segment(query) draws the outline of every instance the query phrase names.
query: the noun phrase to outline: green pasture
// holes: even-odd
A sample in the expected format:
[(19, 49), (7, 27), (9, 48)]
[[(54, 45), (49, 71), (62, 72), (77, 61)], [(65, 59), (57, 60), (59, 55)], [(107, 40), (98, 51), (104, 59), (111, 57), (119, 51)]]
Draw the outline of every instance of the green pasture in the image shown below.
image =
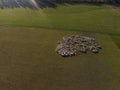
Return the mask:
[[(21, 8), (17, 8), (9, 9), (11, 8), (5, 9), (1, 9), (0, 12), (0, 25), (3, 26), (18, 26), (29, 27), (46, 28), (66, 30), (75, 30), (87, 32), (91, 32), (104, 33), (109, 34), (114, 37), (115, 35), (119, 36), (120, 34), (120, 10), (112, 6), (106, 5), (97, 6), (93, 5), (82, 5), (84, 4), (78, 5), (73, 5), (66, 4), (62, 5), (58, 5), (58, 7), (54, 8), (46, 8), (37, 10), (33, 10), (26, 8), (27, 9)], [(114, 38), (112, 39), (118, 44), (119, 48), (120, 46), (119, 41)], [(120, 41), (119, 37), (117, 37), (118, 40)]]
[[(120, 90), (120, 12), (119, 8), (107, 5), (100, 5), (102, 6), (79, 4), (81, 5), (73, 5), (65, 4), (63, 5), (59, 5), (55, 8), (47, 8), (35, 10), (30, 9), (26, 8), (13, 8), (0, 9), (0, 90)], [(63, 36), (77, 35), (75, 34), (90, 36), (95, 37), (102, 47), (102, 49), (99, 54), (94, 54), (89, 52), (86, 54), (81, 54), (77, 56), (69, 58), (64, 58), (57, 54), (55, 50), (58, 41), (62, 39)]]
[(119, 25), (120, 21), (120, 14), (119, 10), (115, 9), (111, 6), (107, 6), (105, 5), (101, 6), (83, 5), (62, 5), (55, 8), (45, 8), (41, 10), (42, 9), (36, 10), (26, 9), (22, 8), (14, 9), (6, 9), (0, 10), (0, 25), (9, 26), (26, 26), (36, 27), (53, 28), (61, 29), (74, 30), (87, 31), (92, 32), (96, 32), (114, 34), (120, 34), (119, 28), (120, 29)]
[[(119, 90), (120, 88), (119, 86), (120, 82), (120, 71), (119, 73), (120, 66), (119, 68), (120, 62), (120, 51), (113, 41), (109, 35), (105, 35), (92, 33), (82, 33), (74, 31), (67, 31), (51, 30), (43, 29), (27, 28), (23, 28), (13, 27), (15, 28), (7, 27), (1, 27), (0, 30), (0, 78), (1, 76), (0, 83), (0, 89), (3, 90), (58, 90), (109, 90)], [(55, 48), (57, 44), (57, 41), (62, 40), (60, 39), (64, 36), (74, 35), (73, 34), (85, 35), (95, 37), (103, 47), (99, 54), (88, 53), (86, 54), (80, 54), (79, 56), (68, 58), (64, 58), (60, 56), (55, 52)]]

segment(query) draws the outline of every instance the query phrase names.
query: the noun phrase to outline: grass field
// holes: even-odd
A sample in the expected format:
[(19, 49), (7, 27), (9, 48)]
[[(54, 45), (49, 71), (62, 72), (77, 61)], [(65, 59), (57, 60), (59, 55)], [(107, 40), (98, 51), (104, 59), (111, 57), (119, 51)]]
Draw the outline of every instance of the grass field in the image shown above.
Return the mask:
[[(1, 90), (18, 90), (16, 89), (25, 90), (57, 90), (55, 89), (62, 90), (119, 90), (120, 88), (119, 86), (120, 82), (120, 71), (119, 73), (120, 66), (119, 68), (120, 63), (119, 58), (120, 60), (120, 51), (113, 41), (109, 35), (94, 34), (84, 33), (69, 31), (47, 30), (43, 29), (25, 28), (13, 28), (9, 27), (3, 28), (3, 26), (0, 30), (0, 75), (1, 77), (0, 82), (0, 86)], [(101, 54), (94, 54), (90, 53), (86, 54), (82, 54), (76, 57), (68, 58), (63, 58), (57, 54), (56, 55), (55, 49), (58, 40), (59, 40), (64, 36), (74, 35), (72, 34), (77, 34), (84, 35), (88, 34), (92, 36), (96, 37), (101, 44), (103, 48), (103, 50), (99, 53)]]
[[(65, 4), (67, 5), (61, 5), (56, 8), (45, 8), (41, 10), (35, 10), (19, 8), (17, 9), (6, 9), (0, 10), (0, 90), (120, 90), (120, 49), (119, 50), (120, 44), (120, 13), (119, 9), (113, 8), (115, 7), (105, 5), (101, 6), (87, 5), (71, 5)], [(94, 54), (90, 53), (84, 54), (80, 54), (79, 56), (68, 58), (63, 58), (56, 53), (55, 50), (57, 43), (57, 41), (61, 40), (63, 36), (75, 35), (73, 34), (77, 34), (90, 36), (94, 36), (102, 46), (103, 48), (99, 54)]]
[[(45, 8), (41, 10), (35, 10), (19, 8), (17, 9), (10, 9), (0, 10), (0, 25), (5, 26), (17, 26), (30, 27), (47, 28), (58, 29), (71, 30), (75, 30), (82, 31), (103, 33), (110, 34), (113, 39), (120, 48), (120, 42), (119, 44), (120, 38), (120, 37), (118, 37), (120, 34), (120, 25), (119, 27), (120, 21), (120, 10), (115, 8), (112, 6), (105, 5), (101, 6), (89, 5), (82, 5), (84, 4), (78, 5), (71, 5), (65, 4), (67, 5), (61, 5), (56, 8)], [(115, 37), (115, 36), (117, 35), (117, 41)]]

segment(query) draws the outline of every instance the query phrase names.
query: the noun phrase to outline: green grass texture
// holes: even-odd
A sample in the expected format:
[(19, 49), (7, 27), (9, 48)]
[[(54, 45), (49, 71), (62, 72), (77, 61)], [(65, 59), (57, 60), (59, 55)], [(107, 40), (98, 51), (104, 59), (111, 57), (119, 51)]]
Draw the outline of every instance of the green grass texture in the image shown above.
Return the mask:
[[(52, 29), (67, 30), (76, 30), (86, 32), (92, 32), (110, 34), (112, 37), (113, 35), (113, 39), (120, 48), (120, 42), (119, 44), (120, 38), (119, 40), (120, 30), (120, 10), (112, 6), (106, 5), (97, 6), (95, 5), (86, 5), (82, 4), (78, 5), (73, 5), (65, 4), (63, 5), (58, 5), (58, 7), (54, 8), (47, 8), (35, 10), (30, 9), (26, 8), (27, 9), (21, 8), (17, 8), (9, 9), (11, 8), (5, 9), (1, 9), (0, 12), (0, 25), (3, 26), (18, 26), (27, 27), (46, 28)], [(116, 39), (115, 37), (116, 35), (117, 37)]]

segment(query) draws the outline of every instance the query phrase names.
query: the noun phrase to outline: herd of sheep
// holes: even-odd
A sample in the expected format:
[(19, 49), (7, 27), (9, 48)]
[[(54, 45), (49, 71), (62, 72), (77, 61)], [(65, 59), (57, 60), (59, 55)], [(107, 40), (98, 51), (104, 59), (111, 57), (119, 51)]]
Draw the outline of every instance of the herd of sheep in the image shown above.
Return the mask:
[(75, 35), (73, 36), (67, 37), (63, 37), (63, 40), (58, 42), (58, 44), (55, 51), (62, 56), (65, 57), (73, 56), (78, 55), (81, 53), (87, 53), (88, 51), (94, 53), (99, 53), (99, 52), (101, 48), (101, 47), (97, 42), (95, 38), (83, 36)]

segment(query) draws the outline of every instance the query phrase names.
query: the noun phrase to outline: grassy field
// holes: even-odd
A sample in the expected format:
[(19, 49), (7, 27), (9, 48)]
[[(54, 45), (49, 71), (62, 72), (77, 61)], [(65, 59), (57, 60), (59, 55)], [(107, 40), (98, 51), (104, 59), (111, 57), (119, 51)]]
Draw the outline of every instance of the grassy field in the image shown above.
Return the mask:
[[(103, 33), (110, 34), (113, 39), (120, 48), (120, 42), (119, 44), (120, 38), (120, 37), (118, 37), (120, 34), (120, 10), (118, 9), (116, 9), (112, 6), (102, 5), (104, 6), (86, 5), (82, 5), (84, 4), (78, 5), (71, 5), (65, 4), (67, 5), (61, 5), (55, 8), (46, 8), (38, 10), (25, 9), (21, 8), (15, 9), (6, 9), (0, 10), (0, 25), (3, 26), (12, 26), (35, 27), (46, 28), (59, 29), (70, 30), (74, 30), (92, 32)], [(117, 40), (114, 38), (117, 34)]]
[[(120, 62), (120, 51), (113, 41), (109, 35), (83, 33), (70, 31), (48, 30), (44, 29), (24, 28), (17, 28), (5, 27), (1, 27), (0, 30), (0, 84), (0, 89), (3, 90), (58, 90), (111, 90), (119, 90), (120, 88), (119, 86), (120, 82), (120, 71), (119, 73), (120, 66), (119, 68)], [(86, 54), (82, 54), (76, 57), (68, 58), (63, 58), (60, 56), (55, 52), (55, 48), (57, 44), (57, 41), (61, 39), (64, 36), (74, 35), (72, 34), (87, 35), (92, 36), (96, 37), (96, 38), (102, 46), (103, 48), (99, 54), (94, 54), (90, 53)]]
[[(67, 5), (61, 5), (55, 8), (46, 8), (37, 10), (25, 9), (21, 8), (7, 9), (0, 10), (0, 90), (120, 90), (120, 48), (120, 10), (112, 6), (105, 5), (101, 6), (89, 5), (71, 5), (65, 4)], [(55, 50), (57, 43), (57, 41), (61, 40), (63, 36), (75, 35), (73, 34), (77, 34), (90, 36), (94, 36), (102, 46), (103, 48), (99, 54), (94, 54), (90, 53), (84, 54), (80, 54), (79, 56), (68, 58), (63, 58), (56, 53)]]

